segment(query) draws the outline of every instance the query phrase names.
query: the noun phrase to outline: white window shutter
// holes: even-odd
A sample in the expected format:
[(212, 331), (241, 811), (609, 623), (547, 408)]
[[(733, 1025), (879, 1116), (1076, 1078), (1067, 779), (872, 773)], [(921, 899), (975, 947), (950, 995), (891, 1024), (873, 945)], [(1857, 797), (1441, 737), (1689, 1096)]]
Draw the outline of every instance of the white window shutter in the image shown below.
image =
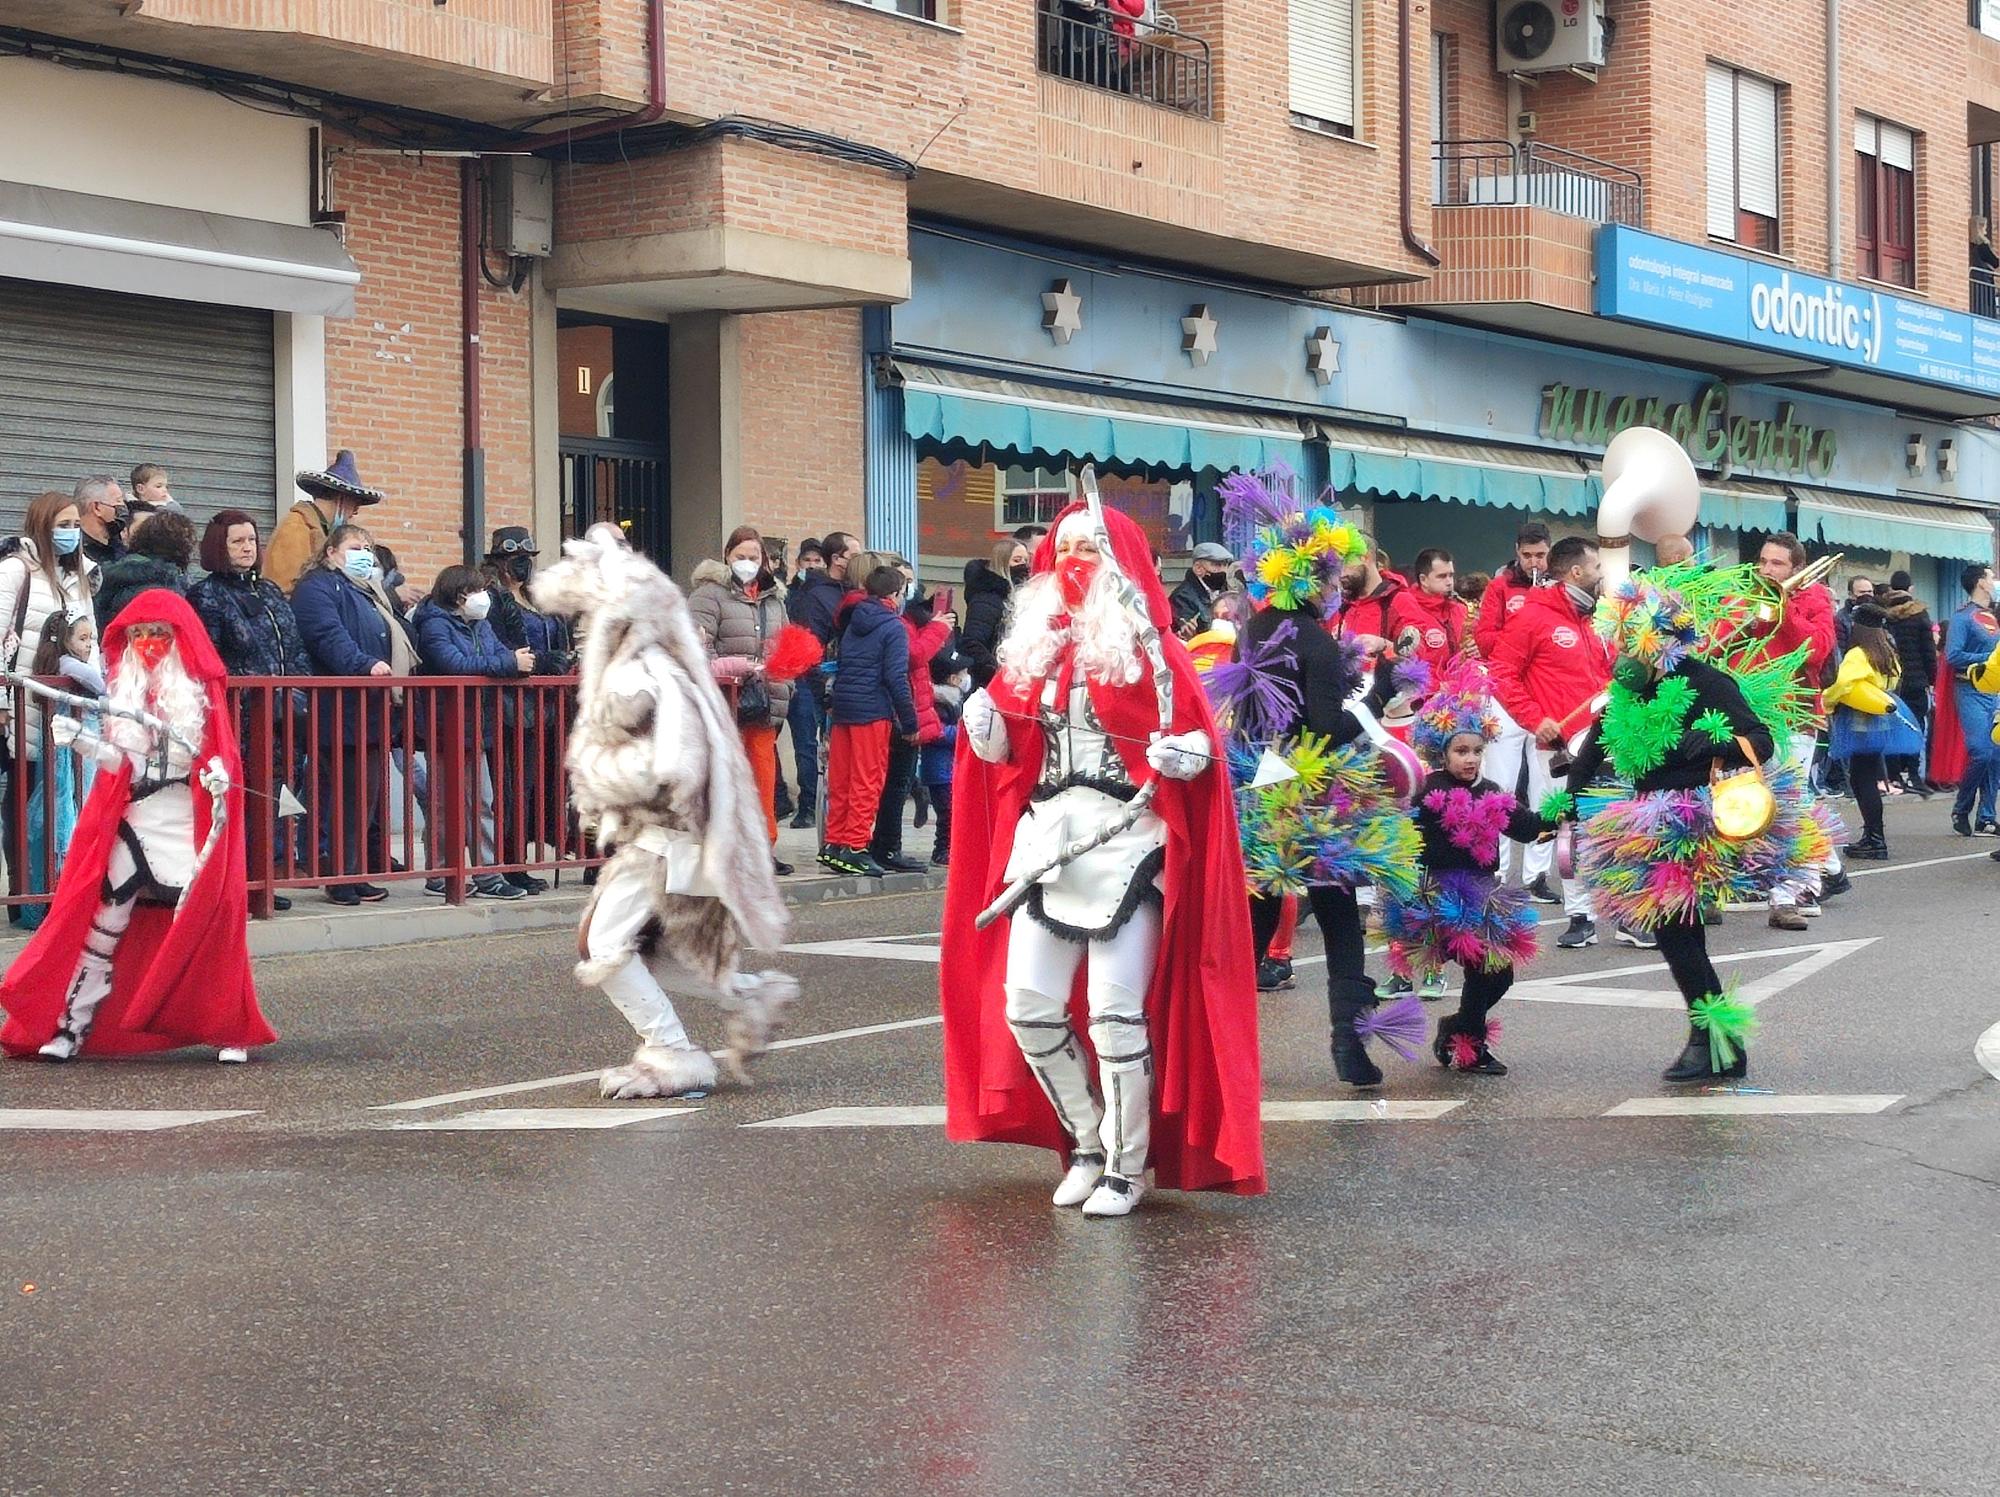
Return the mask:
[(1290, 108), (1293, 113), (1358, 130), (1356, 103), (1356, 0), (1289, 0), (1288, 20), (1290, 88)]
[(1881, 126), (1881, 158), (1885, 165), (1907, 171), (1914, 171), (1914, 137), (1911, 131), (1884, 122)]
[(1762, 79), (1738, 75), (1738, 100), (1739, 206), (1746, 211), (1775, 219), (1779, 214), (1779, 142), (1777, 86)]
[(1734, 241), (1737, 232), (1736, 217), (1734, 102), (1734, 72), (1711, 63), (1708, 67), (1706, 89), (1707, 162), (1707, 233), (1716, 237)]
[(1871, 115), (1857, 114), (1855, 121), (1855, 149), (1858, 154), (1873, 157), (1877, 155), (1877, 137), (1878, 123)]

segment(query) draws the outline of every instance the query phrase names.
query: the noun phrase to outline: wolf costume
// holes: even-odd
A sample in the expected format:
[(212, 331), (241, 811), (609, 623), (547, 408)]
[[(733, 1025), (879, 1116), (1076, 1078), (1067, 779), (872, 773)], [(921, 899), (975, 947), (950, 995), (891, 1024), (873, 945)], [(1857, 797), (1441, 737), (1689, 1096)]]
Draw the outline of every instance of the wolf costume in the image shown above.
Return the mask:
[(616, 1098), (660, 1096), (713, 1086), (717, 1072), (710, 1054), (691, 1043), (666, 989), (709, 998), (727, 1015), (725, 1063), (731, 1078), (747, 1084), (746, 1062), (762, 1051), (799, 985), (784, 971), (741, 972), (743, 949), (782, 946), (790, 923), (772, 871), (766, 826), (733, 716), (715, 685), (681, 590), (651, 562), (633, 552), (615, 527), (601, 524), (564, 546), (564, 560), (536, 576), (530, 588), (538, 608), (582, 619), (579, 701), (567, 757), (575, 810), (596, 828), (600, 847), (617, 850), (602, 872), (579, 929), (578, 981), (601, 988), (632, 1024), (641, 1041), (631, 1061), (603, 1072), (601, 1093)]

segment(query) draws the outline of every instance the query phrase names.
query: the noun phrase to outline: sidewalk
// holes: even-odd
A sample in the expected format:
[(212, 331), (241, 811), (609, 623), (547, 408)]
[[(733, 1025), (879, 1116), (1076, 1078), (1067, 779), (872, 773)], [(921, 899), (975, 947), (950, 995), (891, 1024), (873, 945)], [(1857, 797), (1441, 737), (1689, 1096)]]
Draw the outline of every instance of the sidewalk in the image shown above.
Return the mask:
[[(563, 873), (546, 893), (510, 902), (472, 898), (457, 908), (424, 893), (421, 878), (388, 882), (389, 898), (380, 904), (355, 908), (332, 905), (317, 889), (289, 890), (294, 909), (266, 920), (249, 922), (249, 950), (253, 957), (298, 955), (575, 926), (589, 895), (578, 871)], [(818, 847), (811, 829), (792, 830), (780, 824), (779, 855), (797, 870), (777, 883), (792, 906), (944, 887), (944, 869), (872, 879), (828, 876), (815, 860)], [(934, 828), (912, 829), (906, 819), (906, 850), (927, 859), (933, 844)], [(11, 960), (26, 945), (27, 934), (11, 928), (0, 940), (0, 967)]]

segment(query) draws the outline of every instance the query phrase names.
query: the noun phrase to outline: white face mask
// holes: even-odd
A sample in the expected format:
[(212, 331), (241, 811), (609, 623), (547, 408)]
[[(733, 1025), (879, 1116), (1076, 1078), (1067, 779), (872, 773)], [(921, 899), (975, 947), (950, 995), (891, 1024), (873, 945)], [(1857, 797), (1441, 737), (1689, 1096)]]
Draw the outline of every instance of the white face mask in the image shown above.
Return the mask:
[(488, 592), (480, 591), (467, 594), (462, 601), (462, 610), (464, 617), (471, 621), (485, 620), (490, 612), (491, 597)]
[(744, 558), (733, 561), (730, 565), (731, 572), (737, 581), (746, 586), (754, 580), (761, 570), (760, 563), (753, 559)]

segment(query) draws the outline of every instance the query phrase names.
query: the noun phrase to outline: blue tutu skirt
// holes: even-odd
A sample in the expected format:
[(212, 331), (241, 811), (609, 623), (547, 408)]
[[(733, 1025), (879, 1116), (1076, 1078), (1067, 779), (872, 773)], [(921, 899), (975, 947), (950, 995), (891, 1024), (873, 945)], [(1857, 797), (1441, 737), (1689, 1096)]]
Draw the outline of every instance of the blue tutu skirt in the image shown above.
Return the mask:
[(1836, 707), (1831, 719), (1829, 735), (1829, 756), (1836, 760), (1847, 760), (1857, 755), (1916, 756), (1924, 751), (1924, 737), (1906, 703), (1893, 698), (1891, 710), (1881, 714), (1864, 713), (1845, 706)]

